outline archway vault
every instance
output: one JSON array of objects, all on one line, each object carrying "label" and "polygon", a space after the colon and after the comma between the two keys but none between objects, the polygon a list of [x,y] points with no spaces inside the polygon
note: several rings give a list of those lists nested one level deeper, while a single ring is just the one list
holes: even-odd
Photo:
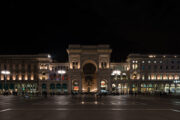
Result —
[{"label": "archway vault", "polygon": [[93,64],[96,68],[96,73],[98,71],[98,67],[96,62],[92,60],[87,60],[83,62],[82,65],[82,73],[83,71],[84,64],[85,65],[89,63]]},{"label": "archway vault", "polygon": [[97,65],[94,61],[90,60],[86,60],[82,65],[82,91],[85,92],[97,92],[97,69],[98,71]]}]

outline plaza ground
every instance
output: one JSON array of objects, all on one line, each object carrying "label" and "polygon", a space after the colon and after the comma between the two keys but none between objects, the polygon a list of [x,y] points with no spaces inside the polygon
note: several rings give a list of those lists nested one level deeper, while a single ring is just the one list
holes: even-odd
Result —
[{"label": "plaza ground", "polygon": [[124,95],[116,96],[104,96],[101,98],[94,95],[78,95],[74,96],[68,95],[62,96],[54,96],[45,98],[43,97],[35,97],[25,98],[21,96],[0,96],[0,120],[180,120],[180,99],[178,98],[167,97],[151,96],[128,96]]}]

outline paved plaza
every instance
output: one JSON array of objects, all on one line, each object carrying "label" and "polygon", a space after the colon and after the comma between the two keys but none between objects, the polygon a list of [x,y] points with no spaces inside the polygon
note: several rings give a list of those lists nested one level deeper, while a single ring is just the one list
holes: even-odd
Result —
[{"label": "paved plaza", "polygon": [[78,95],[74,96],[68,95],[62,96],[53,96],[45,98],[43,97],[34,97],[26,98],[19,96],[0,96],[0,120],[180,120],[180,99],[176,98],[152,96],[128,96],[124,95],[118,96],[104,96],[100,98],[93,95]]}]

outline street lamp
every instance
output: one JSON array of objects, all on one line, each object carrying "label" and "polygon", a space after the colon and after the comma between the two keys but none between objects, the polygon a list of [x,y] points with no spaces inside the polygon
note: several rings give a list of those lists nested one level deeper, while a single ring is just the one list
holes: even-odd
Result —
[{"label": "street lamp", "polygon": [[117,76],[121,75],[121,71],[119,70],[113,70],[111,74],[111,75],[116,77],[117,80]]},{"label": "street lamp", "polygon": [[62,92],[62,75],[67,74],[66,73],[66,71],[64,70],[58,70],[58,74],[60,74],[61,76],[61,80],[60,84],[61,86],[61,94]]},{"label": "street lamp", "polygon": [[116,75],[120,75],[121,73],[121,71],[119,70],[113,70],[112,75],[111,73],[112,76]]},{"label": "street lamp", "polygon": [[4,82],[5,80],[4,87],[6,93],[6,79],[7,75],[10,75],[10,71],[6,70],[2,70],[1,73],[2,74],[5,76]]}]

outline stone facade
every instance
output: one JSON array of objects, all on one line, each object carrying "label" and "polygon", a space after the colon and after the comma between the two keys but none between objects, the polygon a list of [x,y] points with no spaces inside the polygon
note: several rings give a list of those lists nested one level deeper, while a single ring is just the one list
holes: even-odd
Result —
[{"label": "stone facade", "polygon": [[[180,56],[176,55],[152,55],[132,54],[128,55],[126,62],[112,63],[110,60],[112,51],[109,45],[69,45],[67,51],[69,58],[68,62],[63,63],[53,62],[50,55],[46,54],[30,55],[1,55],[0,58],[0,93],[7,92],[11,93],[24,94],[28,93],[29,94],[60,94],[69,93],[76,92],[74,93],[91,92],[110,92],[123,94],[136,93],[154,93],[158,92],[167,93],[180,94]],[[9,71],[11,74],[4,74],[3,71]],[[63,70],[66,73],[62,73]]]},{"label": "stone facade", "polygon": [[[110,55],[112,50],[110,49],[108,45],[89,46],[71,45],[70,45],[67,51],[68,51],[69,56],[70,72],[69,70],[70,74],[69,75],[72,81],[71,83],[73,83],[73,81],[78,81],[79,87],[79,91],[82,92],[99,92],[100,88],[100,84],[101,80],[106,80],[106,81],[110,80]],[[85,73],[84,69],[86,65],[89,65],[90,69],[94,67],[96,69],[91,73]],[[90,83],[88,83],[88,77],[93,80],[89,80]],[[89,72],[91,72],[90,70]],[[87,68],[88,70],[88,67]]]}]

